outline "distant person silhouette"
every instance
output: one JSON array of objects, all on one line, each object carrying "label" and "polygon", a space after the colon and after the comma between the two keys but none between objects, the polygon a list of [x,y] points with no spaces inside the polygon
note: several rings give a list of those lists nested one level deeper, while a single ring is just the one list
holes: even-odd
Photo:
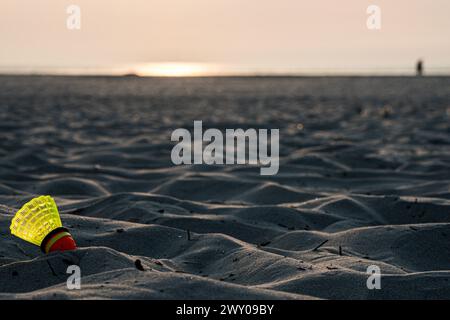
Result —
[{"label": "distant person silhouette", "polygon": [[418,76],[422,76],[423,74],[423,62],[422,60],[418,60],[417,64],[416,65],[416,75]]}]

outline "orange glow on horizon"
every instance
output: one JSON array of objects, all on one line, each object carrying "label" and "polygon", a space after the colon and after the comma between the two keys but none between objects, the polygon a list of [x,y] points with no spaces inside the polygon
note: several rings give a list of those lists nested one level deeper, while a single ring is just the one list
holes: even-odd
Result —
[{"label": "orange glow on horizon", "polygon": [[137,66],[135,69],[135,73],[139,76],[145,76],[168,77],[186,77],[203,76],[211,74],[217,72],[217,67],[214,65],[203,63],[179,62],[161,62],[157,63],[149,63]]}]

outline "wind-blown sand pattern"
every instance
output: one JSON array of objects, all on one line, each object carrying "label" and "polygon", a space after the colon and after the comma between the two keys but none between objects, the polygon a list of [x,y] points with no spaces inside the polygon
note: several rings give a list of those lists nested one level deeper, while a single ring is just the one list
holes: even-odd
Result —
[{"label": "wind-blown sand pattern", "polygon": [[[323,298],[346,299],[450,298],[450,78],[222,78],[176,79],[76,77],[3,77],[0,84],[0,298],[68,298],[287,299]],[[170,160],[172,130],[182,127],[192,130],[194,120],[202,120],[205,128],[280,128],[280,172],[275,176],[260,176],[259,168],[246,166],[174,166]],[[63,222],[70,230],[80,247],[78,251],[43,255],[38,248],[10,235],[9,226],[13,213],[31,198],[45,194],[53,196],[59,206]],[[72,264],[81,265],[82,289],[70,291],[66,289],[66,267]],[[366,268],[374,264],[382,268],[381,290],[368,290]]]}]

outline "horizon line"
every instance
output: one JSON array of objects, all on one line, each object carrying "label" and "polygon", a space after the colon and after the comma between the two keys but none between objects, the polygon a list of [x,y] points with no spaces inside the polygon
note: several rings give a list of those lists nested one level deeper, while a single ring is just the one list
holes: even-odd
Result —
[{"label": "horizon line", "polygon": [[80,77],[93,78],[97,77],[118,78],[134,78],[138,79],[153,78],[272,78],[299,78],[344,77],[389,77],[393,78],[397,77],[406,78],[417,78],[450,77],[450,73],[425,73],[420,76],[416,75],[414,72],[406,73],[325,73],[247,73],[225,74],[188,75],[179,76],[145,75],[139,75],[134,73],[124,74],[94,73],[81,73],[77,74],[73,73],[43,73],[39,72],[21,73],[16,73],[0,72],[0,77]]},{"label": "horizon line", "polygon": [[[261,77],[312,77],[317,76],[321,77],[332,76],[415,76],[416,72],[415,65],[389,66],[373,66],[369,67],[357,66],[343,66],[332,67],[328,66],[320,67],[303,67],[299,66],[285,67],[267,67],[244,65],[225,65],[208,63],[188,62],[154,62],[156,63],[119,65],[111,66],[31,66],[24,66],[0,65],[0,75],[20,75],[29,76],[33,75],[52,76],[112,76],[121,77],[125,76],[144,77]],[[450,66],[437,66],[433,64],[429,66],[425,66],[423,74],[427,76],[450,76]]]}]

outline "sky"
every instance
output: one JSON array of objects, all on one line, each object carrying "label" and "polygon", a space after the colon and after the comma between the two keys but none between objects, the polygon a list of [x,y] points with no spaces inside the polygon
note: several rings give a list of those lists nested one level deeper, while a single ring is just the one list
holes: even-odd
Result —
[{"label": "sky", "polygon": [[[450,0],[310,0],[70,0],[0,0],[0,72],[98,73],[137,73],[141,75],[188,75],[298,73],[302,74],[355,73],[411,74],[418,58],[424,59],[426,73],[450,73]],[[377,5],[381,11],[381,30],[369,30],[366,24],[369,15],[366,11],[369,5]],[[81,29],[67,29],[67,8],[70,4],[80,7]]]}]

